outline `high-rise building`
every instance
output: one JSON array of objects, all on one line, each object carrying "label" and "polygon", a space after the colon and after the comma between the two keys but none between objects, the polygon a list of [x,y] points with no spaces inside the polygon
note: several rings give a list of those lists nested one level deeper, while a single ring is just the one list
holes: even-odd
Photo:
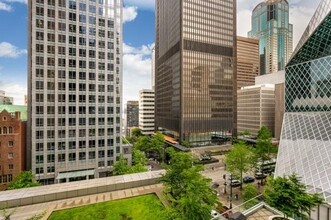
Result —
[{"label": "high-rise building", "polygon": [[150,135],[154,134],[155,130],[155,95],[154,90],[148,89],[144,89],[139,92],[139,127],[144,135]]},{"label": "high-rise building", "polygon": [[10,97],[6,96],[5,91],[1,90],[0,91],[0,105],[12,105],[13,103],[13,97]]},{"label": "high-rise building", "polygon": [[331,126],[331,52],[330,48],[331,42],[331,0],[322,0],[286,67],[285,86],[285,111],[275,173],[275,176],[291,175],[293,173],[297,173],[301,178],[302,183],[306,184],[309,192],[319,193],[321,197],[325,199],[326,204],[319,206],[309,217],[313,219],[331,219]]},{"label": "high-rise building", "polygon": [[217,0],[204,1],[158,0],[156,4],[156,35],[155,58],[156,65],[155,82],[156,114],[156,128],[159,129],[181,141],[185,140],[193,144],[203,145],[215,141],[223,140],[230,136],[234,128],[236,108],[235,94],[236,90],[236,0],[221,1]]},{"label": "high-rise building", "polygon": [[238,132],[249,131],[253,135],[257,135],[261,127],[266,126],[274,135],[275,111],[275,85],[266,84],[264,85],[258,85],[243,87],[237,91],[237,102],[238,104],[237,109],[238,113],[237,116],[237,128]]},{"label": "high-rise building", "polygon": [[257,5],[254,9],[252,15],[252,30],[248,34],[249,38],[259,39],[260,61],[260,74],[262,75],[279,71],[280,70],[284,70],[287,63],[291,56],[293,48],[293,26],[289,22],[289,5],[287,0],[267,0]]},{"label": "high-rise building", "polygon": [[255,77],[259,75],[260,62],[259,47],[259,41],[254,39],[237,36],[237,88],[239,91],[241,87],[255,85]]},{"label": "high-rise building", "polygon": [[151,67],[151,73],[152,79],[151,77],[152,88],[154,91],[155,87],[155,46],[152,50],[152,57],[151,62],[152,60]]},{"label": "high-rise building", "polygon": [[0,190],[5,190],[7,186],[21,171],[25,170],[25,161],[26,139],[26,132],[27,110],[27,106],[5,105],[0,105],[0,156],[0,166],[1,170],[0,179]]},{"label": "high-rise building", "polygon": [[122,67],[122,0],[87,0],[83,1],[69,0],[52,0],[48,1],[40,0],[28,0],[29,32],[28,88],[29,116],[28,125],[30,129],[27,154],[32,158],[27,163],[41,183],[46,184],[107,176],[113,164],[122,152],[121,145],[121,138]]},{"label": "high-rise building", "polygon": [[127,121],[126,119],[127,127],[127,136],[130,136],[130,131],[129,133],[130,128],[137,127],[139,126],[139,102],[137,101],[127,101],[127,109],[126,113]]}]

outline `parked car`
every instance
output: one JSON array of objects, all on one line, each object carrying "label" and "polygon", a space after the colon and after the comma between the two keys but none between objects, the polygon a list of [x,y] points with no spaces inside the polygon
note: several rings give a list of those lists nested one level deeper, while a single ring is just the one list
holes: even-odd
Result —
[{"label": "parked car", "polygon": [[261,173],[259,172],[260,173],[255,173],[255,178],[258,179],[262,179],[266,178],[266,174]]},{"label": "parked car", "polygon": [[215,218],[220,215],[217,211],[213,210],[211,210],[211,215],[214,219]]},{"label": "parked car", "polygon": [[230,183],[232,187],[237,187],[241,185],[241,181],[234,179],[230,181],[232,182]]},{"label": "parked car", "polygon": [[246,176],[243,178],[243,182],[246,183],[250,183],[255,181],[254,177],[250,176]]}]

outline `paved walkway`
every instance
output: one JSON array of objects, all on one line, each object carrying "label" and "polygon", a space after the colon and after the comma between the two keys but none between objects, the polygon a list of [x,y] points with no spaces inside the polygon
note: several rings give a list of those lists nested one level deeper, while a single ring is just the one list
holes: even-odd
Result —
[{"label": "paved walkway", "polygon": [[53,211],[77,207],[81,206],[94,204],[102,202],[133,197],[138,196],[154,193],[160,197],[161,202],[165,205],[167,205],[165,201],[164,197],[162,197],[162,192],[163,188],[162,184],[153,185],[129,189],[98,194],[87,196],[79,197],[57,201],[26,206],[16,208],[15,213],[11,216],[11,220],[24,220],[29,218],[35,215],[42,213],[46,211],[46,214],[43,219],[47,220]]}]

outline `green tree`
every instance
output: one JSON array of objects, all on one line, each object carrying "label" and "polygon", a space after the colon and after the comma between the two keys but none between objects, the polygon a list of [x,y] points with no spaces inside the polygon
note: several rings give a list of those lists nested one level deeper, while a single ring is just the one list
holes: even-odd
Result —
[{"label": "green tree", "polygon": [[190,148],[190,145],[188,141],[183,140],[182,142],[181,140],[181,145],[187,148]]},{"label": "green tree", "polygon": [[238,135],[241,136],[247,135],[251,135],[251,132],[250,131],[246,129],[247,130],[245,130],[241,132],[240,131]]},{"label": "green tree", "polygon": [[[257,199],[252,199],[257,196],[258,193],[256,188],[255,186],[251,184],[247,184],[244,188],[243,196],[244,202],[246,202],[244,206],[247,208],[247,209],[252,207],[258,203]],[[246,201],[250,201],[248,202]]]},{"label": "green tree", "polygon": [[147,164],[147,159],[144,152],[140,151],[136,149],[133,149],[132,159],[133,165],[130,169],[130,171],[128,172],[133,173],[146,172],[147,170],[146,166]]},{"label": "green tree", "polygon": [[299,177],[295,174],[290,175],[292,176],[288,176],[273,178],[268,178],[267,184],[264,190],[263,195],[267,203],[273,207],[281,211],[286,215],[284,217],[296,215],[295,216],[299,217],[308,218],[308,214],[311,209],[323,203],[324,199],[320,198],[318,194],[311,194],[307,193],[307,189],[306,185],[302,184]]},{"label": "green tree", "polygon": [[239,188],[243,189],[242,188],[243,173],[250,171],[254,166],[254,155],[251,147],[249,147],[243,142],[238,142],[240,143],[235,144],[228,154],[226,155],[225,162],[227,170],[233,175],[237,177],[240,177],[241,183],[241,187]]},{"label": "green tree", "polygon": [[161,180],[164,184],[164,191],[171,203],[169,210],[170,219],[193,220],[199,220],[210,219],[210,211],[213,209],[217,199],[216,191],[210,188],[211,180],[204,177],[199,173],[203,170],[203,166],[199,165],[193,165],[194,160],[191,154],[180,152],[176,152],[171,148],[167,150],[171,158],[170,165],[165,167],[167,171]]},{"label": "green tree", "polygon": [[39,182],[35,181],[35,177],[32,171],[23,171],[16,177],[15,177],[13,181],[8,184],[8,188],[9,190],[16,189],[26,188],[38,186],[42,185]]},{"label": "green tree", "polygon": [[132,158],[133,165],[137,165],[140,164],[144,166],[148,165],[147,164],[147,159],[144,152],[138,150],[134,148],[133,151],[133,155],[132,153],[133,160]]},{"label": "green tree", "polygon": [[132,130],[132,136],[138,138],[141,136],[143,136],[142,132],[140,128],[136,128]]},{"label": "green tree", "polygon": [[163,134],[159,132],[157,132],[151,139],[148,145],[148,147],[147,151],[157,153],[159,155],[159,159],[162,160],[163,158],[162,149],[165,145],[165,140]]},{"label": "green tree", "polygon": [[[271,159],[271,158],[270,154],[273,147],[271,141],[272,137],[271,133],[267,127],[263,126],[262,126],[260,130],[258,131],[257,142],[255,150],[255,157],[257,158],[254,160],[261,163],[261,166],[267,161]],[[261,184],[263,184],[263,177],[261,180]],[[258,169],[261,167],[257,167],[255,167]]]},{"label": "green tree", "polygon": [[115,164],[114,162],[113,169],[113,174],[116,175],[122,175],[130,173],[130,165],[129,167],[128,162],[126,158],[122,155],[121,155],[119,159]]},{"label": "green tree", "polygon": [[133,165],[131,166],[128,165],[128,162],[126,158],[122,155],[120,156],[119,161],[117,161],[114,165],[113,174],[116,175],[132,174],[133,173],[146,172],[147,170],[146,166],[147,162],[147,158],[146,158],[144,153],[138,150],[134,149],[133,151],[132,158]]},{"label": "green tree", "polygon": [[150,140],[149,137],[145,136],[142,136],[138,138],[134,145],[134,148],[138,150],[146,152],[149,148],[149,144]]}]

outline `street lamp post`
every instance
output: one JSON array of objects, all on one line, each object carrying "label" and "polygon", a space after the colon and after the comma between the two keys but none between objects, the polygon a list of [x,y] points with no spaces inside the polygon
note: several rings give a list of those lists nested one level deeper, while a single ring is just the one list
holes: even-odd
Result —
[{"label": "street lamp post", "polygon": [[232,174],[230,174],[230,207],[228,208],[232,209]]}]

